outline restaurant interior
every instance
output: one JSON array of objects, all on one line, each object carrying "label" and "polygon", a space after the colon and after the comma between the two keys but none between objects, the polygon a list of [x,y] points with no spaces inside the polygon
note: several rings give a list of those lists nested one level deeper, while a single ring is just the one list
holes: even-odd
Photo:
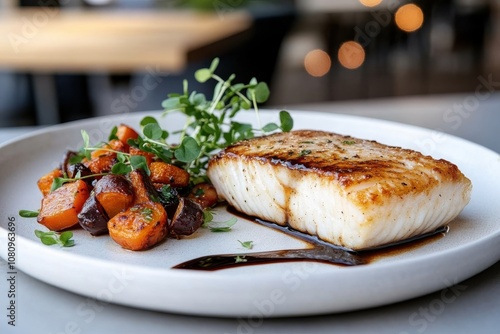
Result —
[{"label": "restaurant interior", "polygon": [[[0,127],[8,127],[55,124],[88,117],[138,111],[161,110],[161,103],[169,93],[178,92],[182,89],[182,80],[189,79],[194,90],[211,92],[211,85],[197,86],[192,74],[197,69],[207,66],[215,56],[221,58],[220,75],[228,77],[233,72],[242,83],[254,77],[269,84],[272,94],[265,107],[287,108],[318,103],[471,92],[478,86],[478,77],[495,76],[500,70],[499,51],[500,46],[499,3],[494,0],[422,0],[411,2],[400,0],[341,0],[337,1],[307,0],[219,0],[215,1],[191,0],[6,0],[0,4],[0,28],[5,37],[0,54]],[[164,66],[159,43],[169,43],[169,37],[152,38],[161,32],[162,22],[170,22],[168,18],[158,18],[148,29],[132,28],[136,38],[128,40],[127,51],[108,47],[121,37],[119,19],[106,24],[116,12],[125,13],[122,20],[135,13],[164,13],[193,12],[213,16],[223,23],[220,35],[183,50],[183,64]],[[75,16],[66,18],[65,12],[102,14],[99,23]],[[114,66],[113,57],[136,58],[123,66]],[[98,48],[106,48],[108,60],[100,62]],[[65,21],[68,25],[54,34],[52,25]],[[112,36],[117,34],[112,42],[99,41],[100,34]],[[228,26],[236,27],[239,23],[241,31],[221,32]],[[229,20],[240,13],[244,13],[239,22]],[[40,13],[20,11],[34,8],[43,9]],[[80,47],[72,45],[78,37],[82,40]],[[147,80],[152,80],[148,90],[143,87]],[[79,21],[72,26],[66,20]]]}]

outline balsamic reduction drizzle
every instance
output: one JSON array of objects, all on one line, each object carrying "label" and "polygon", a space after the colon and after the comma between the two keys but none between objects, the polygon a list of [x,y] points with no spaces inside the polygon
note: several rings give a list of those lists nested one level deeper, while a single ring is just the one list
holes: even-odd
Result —
[{"label": "balsamic reduction drizzle", "polygon": [[[308,243],[310,247],[302,249],[292,249],[272,251],[243,253],[210,255],[197,258],[181,263],[173,267],[173,269],[185,269],[211,271],[242,266],[285,262],[292,261],[312,261],[344,266],[352,266],[368,264],[375,258],[388,254],[404,250],[413,246],[417,246],[422,245],[421,241],[432,241],[436,237],[445,235],[450,230],[448,226],[441,227],[431,232],[423,234],[397,242],[358,251],[356,251],[333,245],[314,236],[298,231],[286,226],[282,226],[262,220],[244,216],[247,219],[262,225],[279,231]],[[236,213],[241,216],[241,213]]]}]

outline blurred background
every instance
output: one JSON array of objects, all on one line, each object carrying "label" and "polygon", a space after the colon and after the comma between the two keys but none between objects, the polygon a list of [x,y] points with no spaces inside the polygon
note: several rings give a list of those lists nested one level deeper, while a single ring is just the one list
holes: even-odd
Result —
[{"label": "blurred background", "polygon": [[[218,73],[223,78],[235,72],[239,81],[246,82],[253,76],[268,83],[272,91],[268,107],[290,108],[301,104],[394,97],[474,92],[480,83],[487,89],[500,86],[500,0],[275,0],[2,0],[0,7],[0,35],[3,41],[0,50],[0,127],[52,124],[95,116],[138,111],[160,110],[167,93],[182,91],[182,79],[189,79],[191,89],[211,94],[213,87],[196,85],[193,76],[195,69],[209,65],[214,56],[222,58]],[[31,64],[22,57],[49,29],[49,25],[64,17],[64,11],[110,14],[118,11],[130,14],[145,12],[164,13],[203,13],[222,23],[220,29],[231,28],[237,24],[229,19],[241,12],[250,17],[248,26],[243,25],[240,30],[216,39],[198,42],[204,47],[188,45],[188,51],[182,50],[186,63],[170,68],[160,66],[160,61],[138,66],[100,66],[98,57],[88,57],[90,63],[85,65],[81,59],[70,67],[72,56],[67,56],[60,69],[41,55],[31,55]],[[96,48],[103,43],[98,40],[103,30],[84,25],[58,32],[77,37],[81,30],[93,31],[96,42],[86,49]],[[140,59],[153,52],[145,43],[130,46],[131,56]],[[47,57],[54,57],[70,41],[66,35]],[[42,10],[41,14],[19,11],[33,8]],[[194,40],[201,34],[192,28],[190,37]],[[125,54],[108,52],[107,56],[121,58]],[[142,41],[149,41],[148,31],[144,30]],[[44,41],[47,48],[59,41]],[[133,33],[140,34],[142,29],[136,26]],[[172,24],[167,18],[159,24]],[[182,23],[178,29],[181,36]]]}]

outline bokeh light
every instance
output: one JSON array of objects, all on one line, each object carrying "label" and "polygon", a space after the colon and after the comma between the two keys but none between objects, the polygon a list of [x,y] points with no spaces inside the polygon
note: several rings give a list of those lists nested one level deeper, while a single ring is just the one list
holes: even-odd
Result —
[{"label": "bokeh light", "polygon": [[381,0],[359,0],[361,4],[362,4],[368,7],[374,7],[378,5],[383,1]]},{"label": "bokeh light", "polygon": [[364,63],[365,59],[365,52],[362,46],[358,43],[354,41],[347,41],[341,45],[338,51],[338,60],[342,66],[348,69],[355,69],[360,67]]},{"label": "bokeh light", "polygon": [[304,66],[307,72],[312,76],[317,77],[321,77],[325,75],[330,71],[331,67],[331,59],[329,55],[324,51],[319,49],[315,49],[307,53],[304,59]]},{"label": "bokeh light", "polygon": [[424,19],[424,15],[420,7],[414,4],[407,4],[402,6],[396,11],[395,18],[396,25],[402,30],[408,32],[412,32],[418,30],[422,26]]}]

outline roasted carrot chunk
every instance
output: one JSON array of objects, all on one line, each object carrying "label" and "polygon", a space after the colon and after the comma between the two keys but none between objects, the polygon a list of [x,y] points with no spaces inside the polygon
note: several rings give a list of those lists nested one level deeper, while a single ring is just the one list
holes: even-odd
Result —
[{"label": "roasted carrot chunk", "polygon": [[37,183],[39,189],[44,196],[50,193],[51,189],[54,179],[58,177],[62,177],[63,175],[62,171],[59,169],[55,169],[40,178]]},{"label": "roasted carrot chunk", "polygon": [[171,185],[173,187],[183,187],[188,185],[190,177],[189,173],[185,170],[174,165],[163,162],[152,162],[149,167],[151,173],[150,177],[153,183],[162,183]]},{"label": "roasted carrot chunk", "polygon": [[137,139],[139,135],[134,129],[124,124],[120,124],[117,128],[116,136],[122,143],[127,144],[129,139]]},{"label": "roasted carrot chunk", "polygon": [[38,223],[45,225],[49,230],[58,231],[66,229],[78,224],[78,214],[81,210],[90,193],[88,185],[83,180],[78,180],[74,182],[67,183],[46,195],[42,200],[40,212],[37,219]]},{"label": "roasted carrot chunk", "polygon": [[134,199],[134,196],[131,184],[125,177],[118,175],[110,174],[102,177],[94,186],[94,190],[97,200],[110,218],[129,207],[132,203]]},{"label": "roasted carrot chunk", "polygon": [[108,221],[108,228],[110,236],[113,240],[125,249],[134,250],[144,250],[150,248],[163,240],[166,236],[168,231],[167,224],[167,215],[163,207],[160,203],[150,202],[136,204],[124,211],[119,213]]}]

